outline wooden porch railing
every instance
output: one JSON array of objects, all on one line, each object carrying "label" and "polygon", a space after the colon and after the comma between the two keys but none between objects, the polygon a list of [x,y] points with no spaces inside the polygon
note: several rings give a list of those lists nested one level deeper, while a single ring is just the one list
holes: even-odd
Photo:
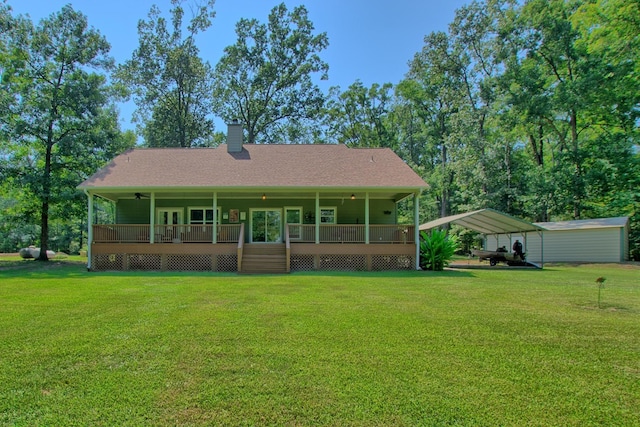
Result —
[{"label": "wooden porch railing", "polygon": [[126,243],[149,242],[149,235],[150,225],[125,225],[119,224],[117,225],[93,225],[93,241],[97,243]]},{"label": "wooden porch railing", "polygon": [[[361,224],[354,224],[352,225],[320,225],[320,243],[366,243],[366,226]],[[369,239],[370,243],[414,243],[414,225],[369,225]],[[309,225],[289,224],[288,229],[289,237],[292,242],[315,243],[315,225]]]},{"label": "wooden porch railing", "polygon": [[[154,225],[154,243],[213,243],[213,225]],[[93,242],[98,243],[149,243],[149,225],[114,224],[110,225],[93,225]],[[366,225],[354,224],[352,225],[320,225],[320,243],[366,243]],[[414,243],[414,225],[369,225],[369,243],[399,244],[406,243]],[[292,242],[315,243],[315,225],[288,224],[284,233],[288,233],[288,240]],[[244,224],[222,224],[217,226],[217,243],[236,243],[244,239]]]},{"label": "wooden porch railing", "polygon": [[[154,225],[154,243],[161,243],[184,242],[187,243],[213,243],[213,225],[192,225]],[[93,240],[97,243],[149,243],[150,239],[149,235],[150,225],[134,225],[120,224],[104,225],[93,225]],[[217,226],[217,243],[233,243],[238,242],[240,235],[242,224],[223,224]]]}]

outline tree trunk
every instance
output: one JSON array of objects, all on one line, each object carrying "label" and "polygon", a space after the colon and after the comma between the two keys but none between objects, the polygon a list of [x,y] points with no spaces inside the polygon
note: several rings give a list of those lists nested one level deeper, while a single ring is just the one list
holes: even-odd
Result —
[{"label": "tree trunk", "polygon": [[48,261],[47,251],[48,249],[48,241],[49,229],[48,218],[49,210],[50,190],[51,158],[52,146],[49,142],[46,147],[45,164],[44,172],[42,178],[42,194],[41,217],[40,255],[37,259],[39,261]]},{"label": "tree trunk", "polygon": [[581,215],[583,196],[583,190],[584,184],[582,174],[582,168],[579,150],[579,145],[577,127],[577,114],[575,110],[570,111],[570,123],[572,143],[573,157],[575,171],[573,192],[574,208],[574,219],[580,219]]},{"label": "tree trunk", "polygon": [[440,217],[445,217],[448,215],[449,205],[448,207],[449,192],[448,190],[449,186],[447,170],[447,150],[444,141],[442,141],[441,150],[442,172],[442,197],[441,206]]}]

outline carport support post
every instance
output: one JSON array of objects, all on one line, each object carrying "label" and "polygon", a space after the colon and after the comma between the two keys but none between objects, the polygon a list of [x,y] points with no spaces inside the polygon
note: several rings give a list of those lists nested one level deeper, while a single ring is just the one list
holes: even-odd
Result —
[{"label": "carport support post", "polygon": [[544,240],[543,235],[544,237],[544,231],[538,230],[538,232],[540,236],[540,242],[541,242],[540,246],[541,256],[541,268],[545,267],[544,266]]},{"label": "carport support post", "polygon": [[420,232],[419,228],[420,224],[419,217],[419,200],[420,192],[414,193],[414,239],[416,247],[415,266],[416,270],[420,270]]}]

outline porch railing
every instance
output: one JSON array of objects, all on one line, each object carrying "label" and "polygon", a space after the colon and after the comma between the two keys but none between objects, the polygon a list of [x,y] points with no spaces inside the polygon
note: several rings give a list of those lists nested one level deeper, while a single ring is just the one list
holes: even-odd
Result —
[{"label": "porch railing", "polygon": [[[366,243],[366,226],[361,224],[355,224],[353,225],[320,225],[320,243]],[[414,243],[414,225],[369,225],[369,243]],[[289,224],[288,229],[289,235],[292,242],[315,243],[315,225],[309,225]]]},{"label": "porch railing", "polygon": [[[154,243],[177,243],[181,242],[190,243],[213,243],[213,225],[154,225]],[[111,225],[93,225],[93,241],[97,243],[150,243],[150,225],[143,225],[113,224]],[[223,224],[217,226],[217,243],[237,243],[240,235],[241,224]]]},{"label": "porch railing", "polygon": [[[192,225],[154,225],[154,243],[213,243],[213,225]],[[102,224],[93,226],[93,242],[98,243],[150,243],[149,233],[150,225],[134,224],[136,225],[118,224],[109,225]],[[334,225],[322,224],[320,228],[320,243],[366,243],[366,226],[361,224],[345,225]],[[369,242],[373,244],[378,243],[395,244],[414,243],[414,225],[369,225]],[[307,225],[289,224],[287,230],[290,242],[315,243],[315,225]],[[217,226],[217,243],[237,243],[241,236],[241,224],[222,224]]]}]

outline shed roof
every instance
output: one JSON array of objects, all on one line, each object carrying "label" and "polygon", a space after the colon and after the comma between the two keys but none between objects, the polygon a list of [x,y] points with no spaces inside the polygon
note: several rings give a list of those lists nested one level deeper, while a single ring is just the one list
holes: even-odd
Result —
[{"label": "shed roof", "polygon": [[440,218],[421,225],[419,230],[427,230],[450,223],[453,223],[478,232],[485,234],[520,233],[532,231],[544,230],[544,227],[522,220],[501,212],[491,209],[483,209],[474,211]]},{"label": "shed roof", "polygon": [[615,217],[611,218],[601,218],[581,220],[560,221],[554,222],[540,222],[534,223],[548,230],[558,231],[563,230],[589,229],[610,228],[622,228],[627,226],[629,219],[628,217]]},{"label": "shed roof", "polygon": [[120,155],[80,185],[80,189],[153,188],[265,188],[353,188],[357,187],[408,188],[422,189],[428,187],[423,179],[389,148],[363,149],[349,148],[344,145],[289,145],[281,144],[263,145],[245,144],[241,153],[228,153],[226,143],[214,148],[178,148],[132,149]]}]

